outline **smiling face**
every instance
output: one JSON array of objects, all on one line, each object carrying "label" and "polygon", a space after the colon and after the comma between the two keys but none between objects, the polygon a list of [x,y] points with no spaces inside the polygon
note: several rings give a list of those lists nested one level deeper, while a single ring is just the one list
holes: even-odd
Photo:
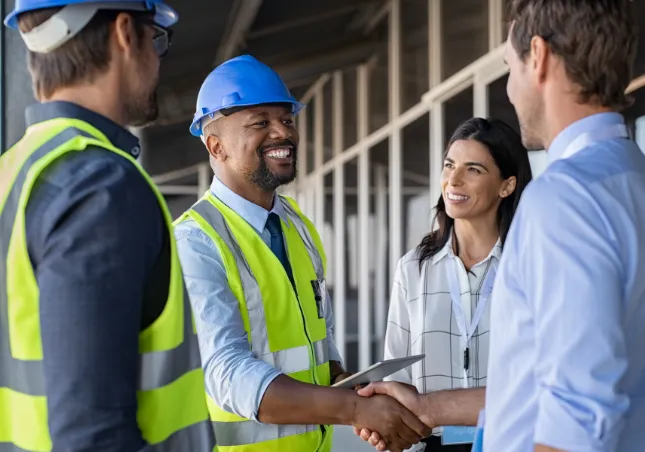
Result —
[{"label": "smiling face", "polygon": [[476,140],[456,140],[450,147],[445,157],[441,183],[442,187],[442,195],[446,208],[447,215],[454,219],[472,219],[496,214],[498,207],[502,200],[513,192],[515,185],[515,177],[503,179],[499,169],[487,148]]},{"label": "smiling face", "polygon": [[239,183],[250,183],[266,192],[272,192],[280,186],[292,182],[296,177],[298,134],[295,128],[293,116],[289,107],[280,105],[262,105],[242,110],[211,123],[215,126],[207,140],[207,146],[212,156],[224,164],[218,166],[220,171],[225,172],[227,179],[235,180]]}]

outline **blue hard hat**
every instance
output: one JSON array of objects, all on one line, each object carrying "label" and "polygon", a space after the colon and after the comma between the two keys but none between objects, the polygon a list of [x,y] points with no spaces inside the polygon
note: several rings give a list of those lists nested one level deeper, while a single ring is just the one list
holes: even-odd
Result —
[{"label": "blue hard hat", "polygon": [[[154,14],[154,22],[161,27],[167,28],[175,24],[178,20],[178,15],[176,11],[162,0],[16,0],[14,9],[6,18],[4,22],[6,26],[14,29],[18,29],[18,16],[23,13],[31,11],[49,8],[60,7],[75,4],[93,3],[101,5],[105,5],[105,9],[121,9],[125,11],[129,10],[127,4],[132,4],[134,10],[139,10],[148,11]],[[134,6],[138,6],[143,8],[135,8]]]},{"label": "blue hard hat", "polygon": [[198,137],[202,135],[202,120],[208,117],[212,118],[221,110],[238,107],[248,107],[265,104],[282,103],[292,105],[292,114],[297,114],[305,106],[293,97],[280,77],[273,69],[249,55],[242,55],[224,62],[210,73],[201,86],[196,103],[196,112],[190,128],[191,134]]}]

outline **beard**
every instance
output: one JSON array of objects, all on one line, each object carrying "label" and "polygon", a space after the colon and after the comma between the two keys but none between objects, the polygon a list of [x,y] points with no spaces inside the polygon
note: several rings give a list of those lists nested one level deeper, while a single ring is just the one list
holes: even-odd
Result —
[{"label": "beard", "polygon": [[133,127],[142,127],[148,125],[158,119],[159,115],[159,111],[156,86],[147,96],[138,98],[134,97],[126,102],[125,107],[125,112],[127,124]]},{"label": "beard", "polygon": [[[273,192],[279,187],[290,183],[297,177],[297,147],[292,140],[287,139],[280,142],[274,143],[258,148],[259,164],[258,168],[250,174],[249,180],[265,192]],[[274,172],[268,167],[264,153],[267,148],[275,147],[278,146],[292,146],[292,167],[290,172],[281,174]]]},{"label": "beard", "polygon": [[530,101],[525,102],[525,108],[522,110],[516,108],[516,112],[520,127],[520,131],[522,142],[525,148],[530,151],[538,151],[544,149],[543,126],[543,113],[542,103],[537,99],[532,100],[526,99]]}]

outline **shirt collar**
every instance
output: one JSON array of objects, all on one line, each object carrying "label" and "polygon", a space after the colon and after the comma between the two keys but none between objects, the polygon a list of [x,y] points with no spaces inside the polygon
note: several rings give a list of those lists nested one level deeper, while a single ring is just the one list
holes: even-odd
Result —
[{"label": "shirt collar", "polygon": [[121,126],[104,116],[73,103],[60,101],[54,101],[35,104],[28,106],[25,113],[27,126],[57,118],[64,118],[77,119],[87,123],[94,127],[103,133],[112,145],[120,149],[135,158],[139,157],[141,150],[139,139],[125,128]]},{"label": "shirt collar", "polygon": [[[448,240],[442,249],[435,254],[432,259],[432,263],[435,264],[437,263],[447,256],[455,257],[452,245],[453,239],[453,234],[451,233]],[[501,238],[498,239],[493,248],[489,254],[481,263],[485,262],[494,257],[499,260],[501,257],[502,248],[501,243]]]},{"label": "shirt collar", "polygon": [[602,113],[597,113],[574,122],[559,133],[552,142],[548,150],[548,156],[549,164],[561,158],[569,144],[573,142],[577,137],[581,135],[609,125],[624,124],[624,118],[619,113],[611,112],[606,112]]},{"label": "shirt collar", "polygon": [[281,201],[275,195],[272,209],[268,211],[262,207],[242,197],[233,191],[215,176],[210,188],[212,194],[242,217],[246,221],[258,232],[262,232],[265,228],[268,217],[270,213],[276,213],[287,226],[289,226],[288,216]]}]

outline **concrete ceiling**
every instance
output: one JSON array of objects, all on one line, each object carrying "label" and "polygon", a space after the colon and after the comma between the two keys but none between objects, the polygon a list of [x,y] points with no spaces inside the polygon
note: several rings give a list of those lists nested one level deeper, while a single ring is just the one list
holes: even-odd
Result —
[{"label": "concrete ceiling", "polygon": [[326,0],[322,1],[268,0],[172,0],[170,4],[177,9],[181,19],[175,29],[171,51],[163,63],[159,91],[161,115],[157,125],[169,125],[185,121],[193,116],[196,96],[203,80],[214,67],[233,56],[245,53],[251,54],[275,68],[294,92],[310,85],[320,74],[364,61],[373,53],[378,40],[370,34],[370,25],[376,15],[387,3],[383,0]]}]

